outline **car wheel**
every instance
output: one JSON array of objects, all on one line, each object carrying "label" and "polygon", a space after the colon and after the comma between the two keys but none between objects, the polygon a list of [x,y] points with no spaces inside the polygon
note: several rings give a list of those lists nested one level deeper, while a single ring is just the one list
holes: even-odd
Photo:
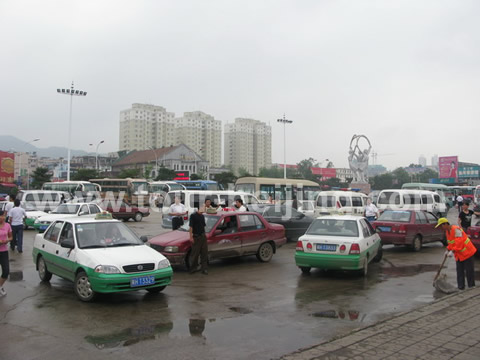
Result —
[{"label": "car wheel", "polygon": [[160,287],[149,288],[145,289],[150,293],[158,293],[164,290],[166,286],[158,286]]},{"label": "car wheel", "polygon": [[302,273],[307,274],[309,274],[311,270],[311,267],[303,267],[301,266],[299,267],[302,272]]},{"label": "car wheel", "polygon": [[138,212],[137,212],[134,217],[134,221],[137,222],[138,222],[142,221],[143,217],[142,213]]},{"label": "car wheel", "polygon": [[52,277],[52,273],[48,271],[45,261],[42,256],[39,256],[37,262],[37,267],[40,279],[44,282],[49,282]]},{"label": "car wheel", "polygon": [[86,302],[92,301],[96,296],[96,293],[92,290],[91,285],[91,284],[86,273],[82,271],[78,273],[75,279],[74,285],[74,289],[75,293],[80,300]]},{"label": "car wheel", "polygon": [[416,235],[412,242],[412,243],[411,247],[414,252],[417,252],[421,250],[422,246],[422,240],[421,236],[417,235]]},{"label": "car wheel", "polygon": [[373,259],[374,262],[380,262],[383,256],[383,248],[381,243],[379,247],[376,255]]},{"label": "car wheel", "polygon": [[23,225],[23,229],[26,230],[28,229],[28,226],[24,221]]},{"label": "car wheel", "polygon": [[273,256],[273,247],[271,243],[265,243],[261,244],[258,250],[256,255],[258,260],[261,262],[269,262]]},{"label": "car wheel", "polygon": [[364,259],[363,265],[361,271],[361,275],[365,277],[368,275],[368,267],[369,259],[367,255]]}]

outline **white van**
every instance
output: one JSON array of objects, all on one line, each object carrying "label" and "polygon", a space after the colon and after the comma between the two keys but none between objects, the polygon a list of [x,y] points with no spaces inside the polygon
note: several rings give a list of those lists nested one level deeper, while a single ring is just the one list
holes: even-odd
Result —
[{"label": "white van", "polygon": [[31,204],[41,211],[47,212],[52,210],[62,203],[69,201],[71,198],[71,193],[63,191],[39,190],[20,190],[17,194],[16,199],[18,199],[22,202]]},{"label": "white van", "polygon": [[367,199],[367,195],[358,192],[348,191],[322,191],[317,195],[315,206],[315,215],[318,216],[336,214],[351,214],[363,216]]},{"label": "white van", "polygon": [[211,191],[201,190],[186,190],[182,191],[170,191],[165,198],[162,210],[163,216],[163,222],[162,226],[165,228],[171,228],[171,219],[169,215],[169,211],[170,205],[174,203],[176,196],[180,196],[182,205],[184,204],[188,213],[184,218],[184,222],[188,220],[189,216],[205,203],[206,198],[210,199],[213,205],[218,206],[220,211],[223,208],[233,208],[236,199],[240,197],[246,206],[259,203],[258,199],[253,195],[249,193],[243,192],[224,190]]},{"label": "white van", "polygon": [[440,195],[435,192],[423,190],[389,189],[380,191],[377,201],[377,207],[380,211],[387,210],[422,210],[431,212],[438,216],[446,216],[447,210],[446,204],[441,199]]},{"label": "white van", "polygon": [[[166,194],[171,191],[184,190],[187,188],[185,186],[174,181],[154,181],[148,183],[149,201],[150,204],[155,204],[156,200],[160,197],[165,197]],[[163,198],[161,202],[163,205]]]}]

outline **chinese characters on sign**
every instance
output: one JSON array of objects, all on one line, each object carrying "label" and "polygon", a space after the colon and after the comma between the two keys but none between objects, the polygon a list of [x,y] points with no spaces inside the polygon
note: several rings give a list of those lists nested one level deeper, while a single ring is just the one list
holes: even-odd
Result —
[{"label": "chinese characters on sign", "polygon": [[6,152],[0,151],[0,182],[7,183],[13,183],[14,179],[14,155],[15,154]]},{"label": "chinese characters on sign", "polygon": [[459,176],[457,176],[458,166],[458,156],[450,156],[446,157],[440,157],[439,160],[439,178],[451,178],[455,179]]}]

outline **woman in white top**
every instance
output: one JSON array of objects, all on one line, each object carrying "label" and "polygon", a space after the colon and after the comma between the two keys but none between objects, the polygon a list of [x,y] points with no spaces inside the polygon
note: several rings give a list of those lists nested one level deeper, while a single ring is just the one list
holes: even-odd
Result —
[{"label": "woman in white top", "polygon": [[369,197],[367,200],[367,204],[365,208],[364,216],[366,217],[369,222],[372,222],[376,220],[379,216],[379,212],[377,207],[373,204],[371,199]]}]

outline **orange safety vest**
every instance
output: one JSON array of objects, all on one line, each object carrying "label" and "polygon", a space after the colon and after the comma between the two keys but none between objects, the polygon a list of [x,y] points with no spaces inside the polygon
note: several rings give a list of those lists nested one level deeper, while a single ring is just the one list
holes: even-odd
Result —
[{"label": "orange safety vest", "polygon": [[447,249],[453,251],[457,261],[463,261],[469,258],[475,254],[476,248],[461,227],[452,224],[450,231],[446,231],[447,242],[448,244]]}]

